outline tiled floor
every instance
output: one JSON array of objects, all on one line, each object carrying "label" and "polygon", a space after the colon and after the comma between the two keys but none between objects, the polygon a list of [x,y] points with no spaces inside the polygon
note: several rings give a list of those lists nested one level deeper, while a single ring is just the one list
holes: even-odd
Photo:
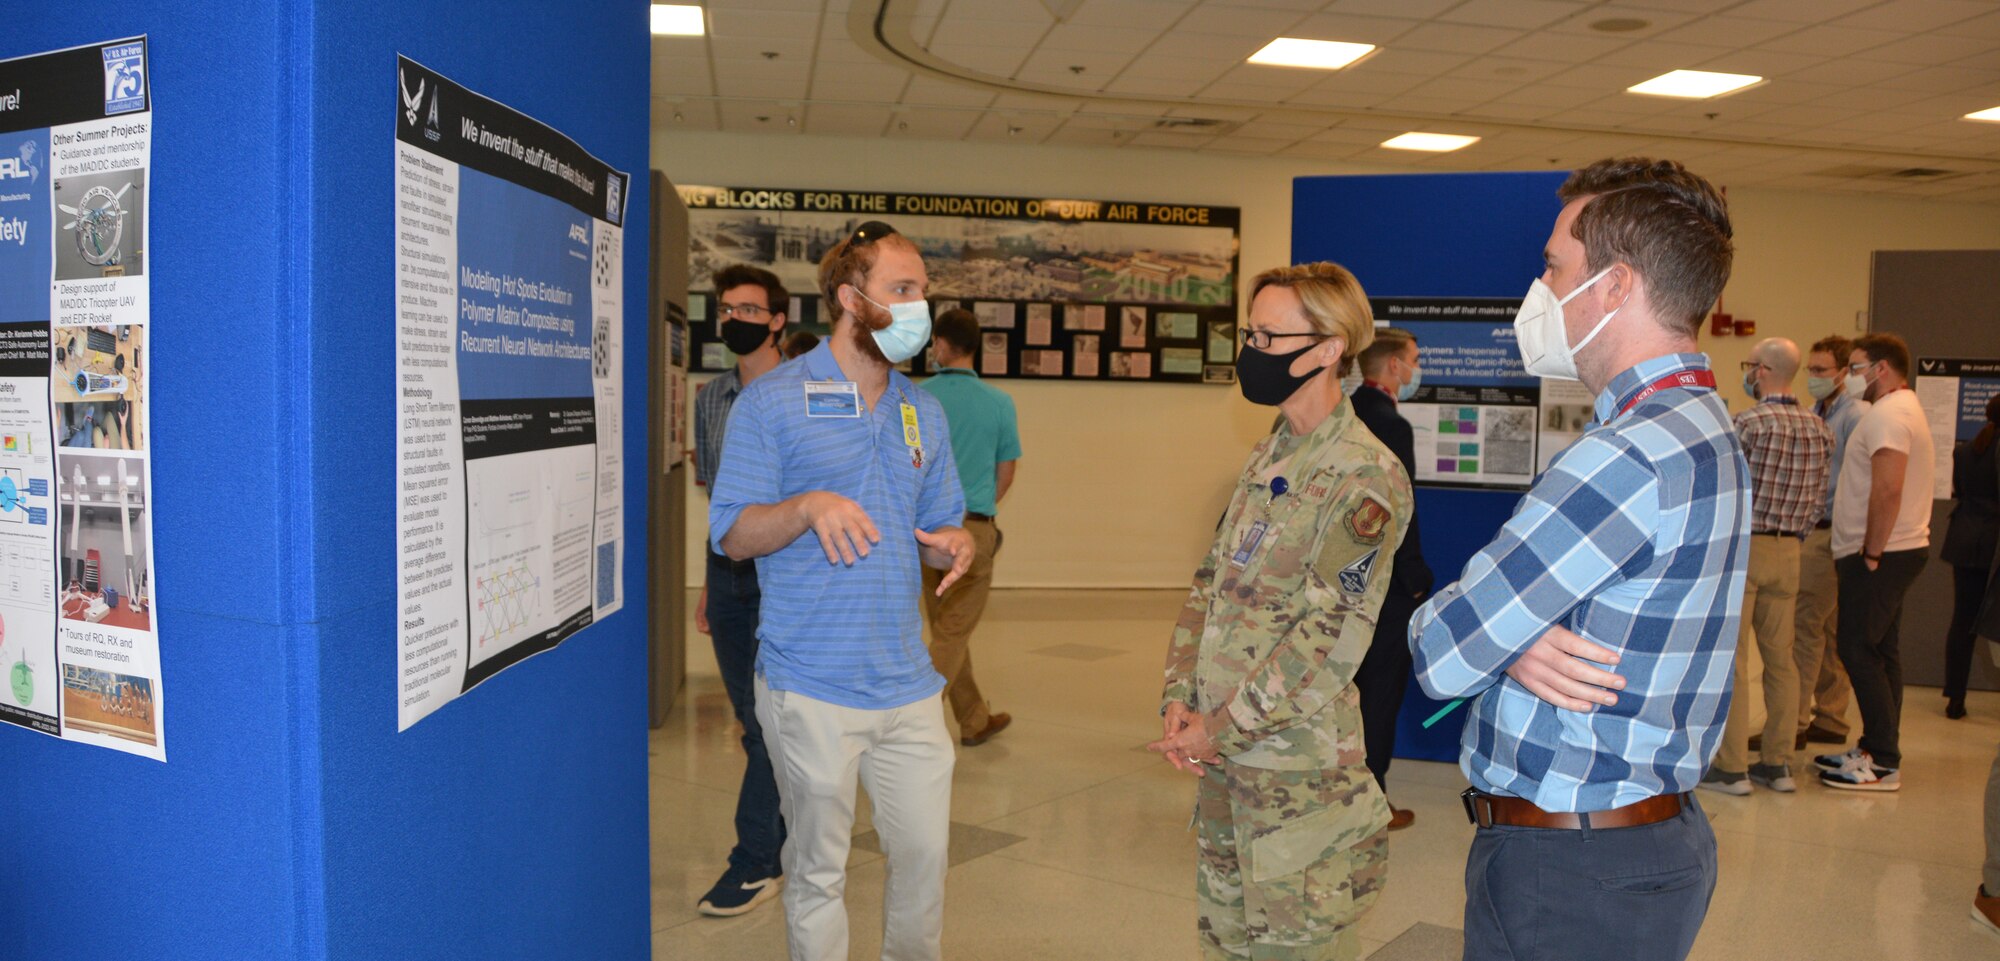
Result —
[{"label": "tiled floor", "polygon": [[[1013,713],[1015,726],[982,747],[960,750],[954,792],[954,854],[947,896],[945,956],[970,960],[1194,959],[1193,841],[1186,828],[1193,790],[1186,777],[1138,747],[1157,734],[1158,670],[1177,592],[997,592],[973,649],[979,678],[996,708]],[[1797,795],[1702,796],[1720,841],[1721,878],[1695,959],[1920,961],[2000,957],[2000,940],[1975,931],[1966,916],[1983,854],[1982,791],[2000,734],[2000,694],[1974,694],[1968,720],[1946,721],[1936,689],[1912,688],[1905,713],[1905,789],[1898,795],[1854,796],[1803,783]],[[658,961],[785,958],[782,907],[774,902],[736,920],[702,919],[693,904],[719,874],[731,842],[734,795],[742,764],[731,717],[704,637],[690,643],[692,678],[672,721],[652,736],[653,954]],[[1385,959],[1454,958],[1461,920],[1463,856],[1471,835],[1456,796],[1464,783],[1455,766],[1399,760],[1391,776],[1397,802],[1419,812],[1415,827],[1392,836],[1391,879],[1385,894],[1361,923],[1364,947]],[[884,863],[874,849],[864,806],[848,884],[854,959],[873,959],[879,952]]]}]

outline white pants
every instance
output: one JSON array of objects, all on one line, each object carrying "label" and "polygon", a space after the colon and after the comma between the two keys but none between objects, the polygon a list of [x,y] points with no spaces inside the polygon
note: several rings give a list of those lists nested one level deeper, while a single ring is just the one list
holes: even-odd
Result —
[{"label": "white pants", "polygon": [[874,824],[888,863],[882,961],[938,961],[941,955],[944,883],[947,866],[951,781],[955,758],[939,697],[931,697],[890,710],[862,710],[835,705],[792,692],[770,690],[761,674],[755,681],[756,711],[770,755],[789,836],[781,853],[787,882],[783,894],[791,961],[848,961],[848,919],[843,896],[854,822],[857,778],[866,787],[873,806]]}]

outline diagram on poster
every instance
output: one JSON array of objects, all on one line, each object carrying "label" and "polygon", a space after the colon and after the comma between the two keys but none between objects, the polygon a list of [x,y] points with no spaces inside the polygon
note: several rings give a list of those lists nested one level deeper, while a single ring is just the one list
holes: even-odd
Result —
[{"label": "diagram on poster", "polygon": [[1523,370],[1511,324],[1519,302],[1512,300],[1413,298],[1382,298],[1371,301],[1378,323],[1405,329],[1416,335],[1424,377],[1416,395],[1398,409],[1413,427],[1417,483],[1444,486],[1526,488],[1541,466],[1537,458],[1539,401],[1546,383]]},{"label": "diagram on poster", "polygon": [[0,563],[0,722],[165,761],[164,697],[153,571],[149,410],[149,194],[152,128],[147,41],[138,37],[0,62],[0,89],[10,106],[0,113]]},{"label": "diagram on poster", "polygon": [[626,178],[553,129],[399,56],[395,132],[399,513],[397,551],[399,578],[398,730],[406,728],[494,674],[567,638],[622,607],[623,540],[622,435],[623,214]]}]

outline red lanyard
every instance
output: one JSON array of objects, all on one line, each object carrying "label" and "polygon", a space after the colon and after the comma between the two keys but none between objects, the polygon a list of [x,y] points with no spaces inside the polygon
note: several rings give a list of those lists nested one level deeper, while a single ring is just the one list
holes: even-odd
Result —
[{"label": "red lanyard", "polygon": [[1676,388],[1704,388],[1712,390],[1717,387],[1717,380],[1710,370],[1683,370],[1663,377],[1644,387],[1621,407],[1618,413],[1620,417],[1642,401],[1661,390]]}]

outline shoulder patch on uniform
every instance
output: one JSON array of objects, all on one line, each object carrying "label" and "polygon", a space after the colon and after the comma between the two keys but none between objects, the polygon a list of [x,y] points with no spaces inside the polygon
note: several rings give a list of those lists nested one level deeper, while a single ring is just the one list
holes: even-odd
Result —
[{"label": "shoulder patch on uniform", "polygon": [[1359,595],[1365,593],[1372,578],[1373,569],[1381,550],[1377,547],[1338,571],[1337,579],[1341,590],[1345,593]]},{"label": "shoulder patch on uniform", "polygon": [[1372,544],[1381,542],[1392,517],[1390,508],[1375,497],[1364,493],[1346,516],[1344,522],[1350,534],[1359,542]]}]

